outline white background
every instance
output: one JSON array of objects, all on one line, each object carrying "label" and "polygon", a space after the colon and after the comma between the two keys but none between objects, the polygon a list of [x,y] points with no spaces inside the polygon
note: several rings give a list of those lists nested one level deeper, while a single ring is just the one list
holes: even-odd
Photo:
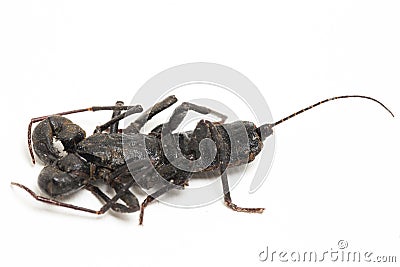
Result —
[{"label": "white background", "polygon": [[[126,1],[3,1],[0,5],[0,74],[2,127],[1,136],[1,189],[0,266],[204,266],[211,263],[215,266],[261,266],[271,263],[258,261],[259,252],[266,249],[281,251],[336,251],[338,239],[347,240],[351,251],[372,251],[377,255],[396,255],[400,262],[399,167],[399,142],[400,34],[400,4],[396,1],[214,1],[190,4],[185,1],[146,1],[140,4]],[[35,179],[43,166],[32,166],[26,146],[26,128],[31,117],[95,105],[111,105],[117,100],[130,101],[138,88],[155,74],[175,65],[198,61],[219,63],[236,69],[252,80],[262,92],[268,103],[274,118],[278,119],[313,103],[331,96],[347,94],[363,94],[382,100],[398,117],[393,118],[379,106],[366,100],[350,99],[327,104],[283,124],[276,130],[277,144],[274,163],[265,184],[254,195],[247,192],[252,178],[247,176],[231,194],[238,205],[267,208],[263,215],[237,214],[226,208],[221,201],[199,209],[179,209],[156,203],[147,209],[144,227],[137,226],[138,213],[122,216],[111,213],[98,217],[36,203],[24,192],[9,185],[12,180],[24,183],[39,193]],[[110,118],[109,113],[75,115],[70,117],[90,133],[94,126]],[[87,191],[67,201],[95,208],[101,206]]]}]

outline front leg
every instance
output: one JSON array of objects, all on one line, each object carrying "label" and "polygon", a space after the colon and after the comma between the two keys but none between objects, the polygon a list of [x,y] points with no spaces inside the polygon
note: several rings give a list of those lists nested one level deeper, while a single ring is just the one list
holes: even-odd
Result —
[{"label": "front leg", "polygon": [[11,182],[11,185],[21,188],[27,192],[35,199],[38,201],[43,202],[48,204],[67,208],[71,209],[85,212],[94,214],[99,215],[105,213],[101,210],[98,210],[98,211],[91,209],[66,203],[56,200],[46,197],[38,195],[32,191],[32,190],[25,186],[21,184],[15,182]]}]

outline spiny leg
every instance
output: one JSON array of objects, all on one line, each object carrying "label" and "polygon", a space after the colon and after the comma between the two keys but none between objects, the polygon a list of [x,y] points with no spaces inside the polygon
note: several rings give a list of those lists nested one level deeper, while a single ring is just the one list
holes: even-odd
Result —
[{"label": "spiny leg", "polygon": [[[97,111],[106,110],[115,110],[116,106],[95,106],[87,108],[79,109],[63,112],[58,113],[50,115],[42,116],[34,118],[32,118],[28,126],[28,146],[31,157],[33,164],[35,164],[35,160],[33,151],[32,146],[32,127],[33,123],[36,123],[41,121],[53,115],[57,115],[61,116],[66,115],[78,113],[89,111],[93,111],[93,112]],[[137,106],[124,106],[118,107],[122,110],[131,110],[129,109],[139,110],[141,110],[137,112],[141,112],[142,110],[140,105],[135,105]]]},{"label": "spiny leg", "polygon": [[226,157],[226,145],[223,140],[221,135],[218,131],[214,124],[208,121],[205,121],[209,128],[211,133],[212,138],[217,146],[217,158],[219,162],[220,166],[220,170],[223,189],[224,197],[224,201],[225,205],[235,211],[241,212],[256,213],[262,213],[264,210],[264,208],[244,208],[240,207],[233,203],[230,194],[228,179],[226,171],[228,160]]}]

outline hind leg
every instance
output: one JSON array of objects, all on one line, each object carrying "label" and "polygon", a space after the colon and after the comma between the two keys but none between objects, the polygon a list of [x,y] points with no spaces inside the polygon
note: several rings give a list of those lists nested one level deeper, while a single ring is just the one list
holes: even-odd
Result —
[{"label": "hind leg", "polygon": [[222,183],[224,196],[224,202],[226,206],[235,211],[241,212],[256,213],[262,213],[264,210],[264,208],[246,208],[240,207],[233,203],[231,198],[228,179],[226,171],[227,165],[228,160],[226,156],[226,145],[223,141],[222,137],[218,131],[214,124],[208,121],[205,121],[211,133],[212,138],[217,146],[217,158],[219,162]]}]

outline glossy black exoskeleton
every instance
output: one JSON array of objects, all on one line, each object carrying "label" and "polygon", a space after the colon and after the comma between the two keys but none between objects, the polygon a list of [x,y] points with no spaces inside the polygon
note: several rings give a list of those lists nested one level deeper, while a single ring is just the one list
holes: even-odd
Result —
[{"label": "glossy black exoskeleton", "polygon": [[[123,118],[142,111],[141,106],[124,106],[122,102],[117,102],[115,106],[95,107],[70,111],[32,119],[28,128],[28,142],[31,155],[34,163],[33,149],[37,156],[45,165],[38,178],[38,186],[48,197],[39,196],[22,184],[11,183],[29,192],[38,201],[101,215],[110,209],[119,212],[135,212],[140,210],[140,225],[143,220],[143,212],[145,207],[156,198],[175,188],[182,188],[187,185],[193,173],[201,173],[216,171],[221,175],[225,205],[234,210],[253,213],[262,213],[264,208],[243,208],[236,205],[231,200],[226,168],[248,164],[262,151],[264,139],[273,134],[273,127],[303,112],[328,101],[344,98],[364,98],[377,102],[393,115],[382,103],[370,97],[353,95],[329,98],[303,109],[274,123],[266,124],[257,127],[253,122],[241,121],[225,123],[226,117],[222,114],[211,109],[186,102],[178,106],[174,111],[169,121],[156,127],[148,135],[140,132],[144,125],[157,114],[177,102],[176,96],[171,96],[156,104],[141,115],[125,129],[119,129],[118,122]],[[97,127],[93,134],[87,137],[83,129],[68,119],[64,115],[86,111],[96,111],[99,110],[113,110],[111,121]],[[62,202],[56,198],[71,194],[82,189],[89,190],[106,204],[98,211]],[[221,119],[217,122],[200,120],[193,131],[174,133],[189,110],[204,114],[212,114]],[[134,184],[146,189],[155,187],[157,191],[146,198],[141,205],[130,189]],[[115,190],[115,195],[111,198],[99,189],[96,183],[103,183]],[[54,144],[55,139],[60,141],[63,147],[61,154]],[[35,122],[40,122],[35,128],[31,137],[31,126]],[[212,140],[212,146],[204,145],[203,140]],[[117,203],[120,198],[125,204]],[[179,164],[184,164],[185,168],[181,168]]]}]

